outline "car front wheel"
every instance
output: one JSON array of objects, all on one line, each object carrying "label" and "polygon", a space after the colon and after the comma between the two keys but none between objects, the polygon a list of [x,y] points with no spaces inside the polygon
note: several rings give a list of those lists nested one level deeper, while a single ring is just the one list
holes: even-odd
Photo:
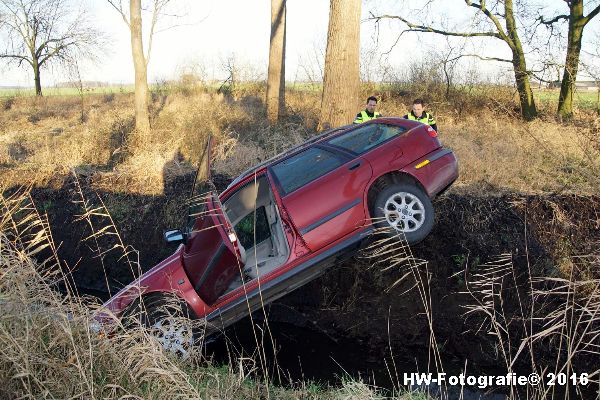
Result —
[{"label": "car front wheel", "polygon": [[404,235],[409,244],[414,244],[419,242],[425,238],[433,228],[434,220],[434,210],[431,201],[424,191],[415,185],[404,183],[393,184],[388,186],[379,193],[376,198],[373,222],[377,228],[385,228],[386,233],[391,236]]},{"label": "car front wheel", "polygon": [[137,302],[127,313],[138,320],[156,340],[166,352],[173,354],[184,359],[188,358],[191,354],[194,341],[194,336],[193,325],[187,305],[167,296],[149,296]]}]

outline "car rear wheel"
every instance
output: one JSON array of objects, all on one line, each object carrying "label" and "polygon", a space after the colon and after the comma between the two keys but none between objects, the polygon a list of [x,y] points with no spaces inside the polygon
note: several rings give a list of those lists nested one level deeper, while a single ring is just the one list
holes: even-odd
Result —
[{"label": "car rear wheel", "polygon": [[434,210],[431,201],[424,191],[415,185],[404,183],[392,184],[383,189],[376,197],[374,213],[374,222],[376,227],[381,228],[385,228],[386,233],[391,236],[404,235],[409,244],[414,244],[419,242],[425,238],[430,232],[433,227],[434,221]]}]

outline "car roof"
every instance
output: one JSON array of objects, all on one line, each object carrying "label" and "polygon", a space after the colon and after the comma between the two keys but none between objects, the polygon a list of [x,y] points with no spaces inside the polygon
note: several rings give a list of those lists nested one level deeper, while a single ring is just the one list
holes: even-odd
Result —
[{"label": "car roof", "polygon": [[[306,141],[300,144],[274,156],[246,170],[236,178],[228,185],[226,190],[230,188],[244,179],[256,171],[282,160],[318,142],[323,141],[336,134],[354,129],[367,124],[372,124],[391,123],[398,124],[399,121],[406,122],[410,129],[415,122],[399,117],[383,117],[360,124],[351,124],[326,130],[310,138]],[[416,123],[416,125],[420,125],[420,123]]]}]

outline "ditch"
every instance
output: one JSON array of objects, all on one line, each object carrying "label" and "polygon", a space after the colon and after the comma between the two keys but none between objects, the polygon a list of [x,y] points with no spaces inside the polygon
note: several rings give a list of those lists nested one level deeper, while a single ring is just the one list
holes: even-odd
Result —
[{"label": "ditch", "polygon": [[[226,335],[206,347],[207,355],[220,363],[229,363],[232,356],[253,356],[251,368],[260,374],[266,372],[280,383],[307,381],[334,384],[347,375],[390,390],[397,388],[404,372],[435,370],[429,328],[431,321],[442,365],[446,372],[458,373],[465,367],[473,373],[502,374],[505,369],[496,344],[477,314],[467,314],[467,308],[474,298],[466,292],[469,274],[483,265],[509,259],[514,269],[513,285],[507,284],[505,312],[516,317],[519,306],[515,299],[519,293],[525,293],[528,275],[564,277],[567,272],[581,279],[599,276],[598,264],[574,263],[573,257],[598,253],[600,241],[600,198],[567,194],[557,195],[487,194],[480,188],[463,188],[450,192],[435,202],[436,224],[429,238],[411,248],[413,257],[427,261],[421,286],[426,290],[430,321],[413,274],[398,282],[407,271],[400,268],[388,270],[359,255],[332,268],[321,277],[278,301],[267,309],[269,325],[265,325],[264,313],[260,312],[235,324],[227,330]],[[133,275],[117,254],[106,253],[101,263],[90,243],[83,240],[91,234],[86,223],[75,218],[82,213],[72,181],[66,178],[33,190],[32,195],[39,209],[47,213],[55,242],[60,244],[60,257],[70,266],[78,265],[71,277],[81,293],[94,295],[103,299],[130,281]],[[101,197],[113,217],[124,242],[138,249],[141,268],[147,270],[173,251],[162,244],[162,231],[179,226],[185,213],[185,195],[190,184],[189,177],[184,177],[161,196],[141,196],[128,193],[94,192],[92,179],[80,181],[84,194],[93,204]],[[464,397],[493,399],[498,393],[475,392]],[[540,350],[540,362],[552,362],[552,351]],[[525,362],[514,367],[526,373],[530,368]],[[586,357],[574,361],[584,367],[591,361]],[[221,178],[222,187],[228,180]]]}]

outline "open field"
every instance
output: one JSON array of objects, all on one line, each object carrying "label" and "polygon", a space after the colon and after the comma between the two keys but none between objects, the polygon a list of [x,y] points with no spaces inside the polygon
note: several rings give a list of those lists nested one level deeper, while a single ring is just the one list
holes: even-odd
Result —
[{"label": "open field", "polygon": [[[32,179],[40,183],[76,168],[94,176],[94,181],[115,191],[162,194],[165,181],[193,169],[205,137],[210,133],[216,138],[217,148],[215,167],[217,172],[232,176],[252,165],[300,142],[316,133],[319,102],[318,91],[289,90],[287,97],[288,116],[280,125],[271,127],[265,122],[262,86],[243,86],[228,94],[217,94],[211,89],[168,87],[153,92],[152,117],[153,132],[150,138],[139,138],[133,132],[133,96],[129,93],[91,94],[87,96],[62,96],[5,98],[0,105],[0,176],[4,185],[21,184]],[[442,142],[456,151],[461,164],[461,177],[456,187],[476,187],[482,183],[498,192],[513,191],[529,193],[558,192],[593,194],[597,192],[600,174],[599,117],[582,111],[574,124],[558,124],[550,115],[527,124],[517,119],[511,91],[498,88],[488,94],[456,95],[452,102],[433,100],[432,111],[436,114]],[[396,95],[392,92],[384,92],[378,108],[384,115],[404,115],[414,94]],[[365,94],[373,89],[365,88]],[[119,183],[111,182],[118,177]]]},{"label": "open field", "polygon": [[[596,90],[585,90],[579,89],[575,91],[574,106],[582,110],[594,110],[600,113],[600,91]],[[543,107],[547,108],[557,104],[559,95],[560,89],[542,89],[540,90],[534,90],[534,95],[537,102]]]},{"label": "open field", "polygon": [[[121,86],[86,87],[84,87],[81,91],[76,87],[52,87],[44,88],[43,91],[44,96],[78,96],[82,94],[87,95],[95,94],[126,93],[130,93],[134,90],[133,85],[125,85]],[[31,87],[26,87],[22,88],[0,88],[0,98],[13,97],[27,97],[35,95],[35,89]]]},{"label": "open field", "polygon": [[[84,87],[82,91],[75,87],[50,87],[42,89],[44,96],[72,96],[102,94],[119,94],[130,93],[134,90],[133,85],[111,85],[113,86],[91,87]],[[575,107],[584,110],[598,110],[599,104],[599,92],[596,90],[584,90],[580,89],[575,92]],[[550,109],[558,104],[559,89],[534,89],[534,95],[538,105],[545,109]],[[286,85],[288,90],[306,92],[311,92],[319,95],[323,87],[320,83],[302,82],[286,83]],[[25,97],[34,96],[35,92],[32,87],[14,88],[0,88],[0,98],[13,97]],[[382,93],[393,91],[395,86],[391,84],[375,84],[369,85],[374,91]],[[174,86],[178,86],[177,82],[154,84],[150,85],[151,90],[157,91],[165,87]],[[488,89],[475,87],[470,88],[455,86],[456,92],[471,92],[484,91]],[[216,90],[221,86],[221,82],[215,82],[211,84],[203,84],[203,88]],[[245,84],[239,84],[242,88]]]}]

